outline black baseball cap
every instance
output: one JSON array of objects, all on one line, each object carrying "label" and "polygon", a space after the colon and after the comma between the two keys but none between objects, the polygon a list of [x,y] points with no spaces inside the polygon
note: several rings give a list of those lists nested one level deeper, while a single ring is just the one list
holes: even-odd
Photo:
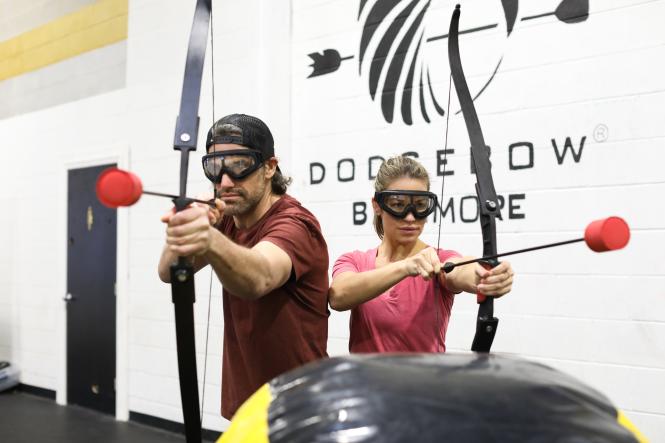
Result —
[{"label": "black baseball cap", "polygon": [[224,144],[231,143],[241,145],[254,150],[261,152],[266,160],[275,156],[274,151],[274,141],[271,132],[266,124],[260,119],[256,117],[244,114],[231,114],[220,119],[212,126],[208,132],[206,140],[206,151],[214,144]]}]

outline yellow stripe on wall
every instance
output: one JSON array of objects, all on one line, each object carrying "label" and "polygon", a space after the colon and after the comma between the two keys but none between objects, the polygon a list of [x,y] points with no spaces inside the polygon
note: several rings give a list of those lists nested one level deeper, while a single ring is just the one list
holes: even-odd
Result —
[{"label": "yellow stripe on wall", "polygon": [[0,43],[0,81],[42,68],[47,66],[92,50],[118,42],[126,39],[128,30],[128,0],[99,0],[94,3],[72,13],[8,40]]}]

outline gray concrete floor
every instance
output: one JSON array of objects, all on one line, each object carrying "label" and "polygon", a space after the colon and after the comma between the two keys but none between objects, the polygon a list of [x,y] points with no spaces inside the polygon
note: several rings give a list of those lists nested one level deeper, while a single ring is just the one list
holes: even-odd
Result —
[{"label": "gray concrete floor", "polygon": [[184,436],[130,422],[119,422],[113,417],[75,406],[59,406],[52,400],[17,391],[0,393],[0,443],[24,443],[45,442],[96,443],[137,442],[145,443],[184,442]]}]

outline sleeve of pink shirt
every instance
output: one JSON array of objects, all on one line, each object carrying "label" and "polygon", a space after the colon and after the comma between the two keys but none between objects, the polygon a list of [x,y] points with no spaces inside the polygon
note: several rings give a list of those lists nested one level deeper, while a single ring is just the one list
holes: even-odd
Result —
[{"label": "sleeve of pink shirt", "polygon": [[337,259],[333,266],[332,270],[332,274],[333,278],[338,274],[349,271],[357,273],[361,271],[358,261],[358,255],[363,254],[359,251],[353,251],[348,253],[344,254]]},{"label": "sleeve of pink shirt", "polygon": [[452,258],[458,257],[462,257],[461,256],[458,252],[453,250],[449,250],[439,249],[438,253],[440,262],[443,263]]}]

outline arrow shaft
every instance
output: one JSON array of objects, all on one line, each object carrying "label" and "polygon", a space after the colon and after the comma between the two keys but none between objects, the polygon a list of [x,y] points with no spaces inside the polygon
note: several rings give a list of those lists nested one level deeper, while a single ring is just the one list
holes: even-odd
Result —
[{"label": "arrow shaft", "polygon": [[178,197],[175,195],[157,192],[153,192],[144,190],[142,192],[143,194],[157,196],[173,199]]},{"label": "arrow shaft", "polygon": [[453,265],[451,266],[447,266],[444,272],[449,272],[456,267],[477,262],[495,259],[501,257],[527,252],[560,246],[580,242],[586,240],[583,238],[578,238],[576,239],[563,241],[542,245],[521,249],[502,253],[465,261],[457,263],[449,263],[446,265]]},{"label": "arrow shaft", "polygon": [[[157,192],[147,191],[145,190],[141,192],[144,194],[156,196],[164,197],[172,199],[176,199],[180,197],[175,195]],[[186,199],[190,202],[195,202],[205,204],[210,206],[214,206],[214,200],[205,201],[203,200],[192,198],[186,197]]]}]

